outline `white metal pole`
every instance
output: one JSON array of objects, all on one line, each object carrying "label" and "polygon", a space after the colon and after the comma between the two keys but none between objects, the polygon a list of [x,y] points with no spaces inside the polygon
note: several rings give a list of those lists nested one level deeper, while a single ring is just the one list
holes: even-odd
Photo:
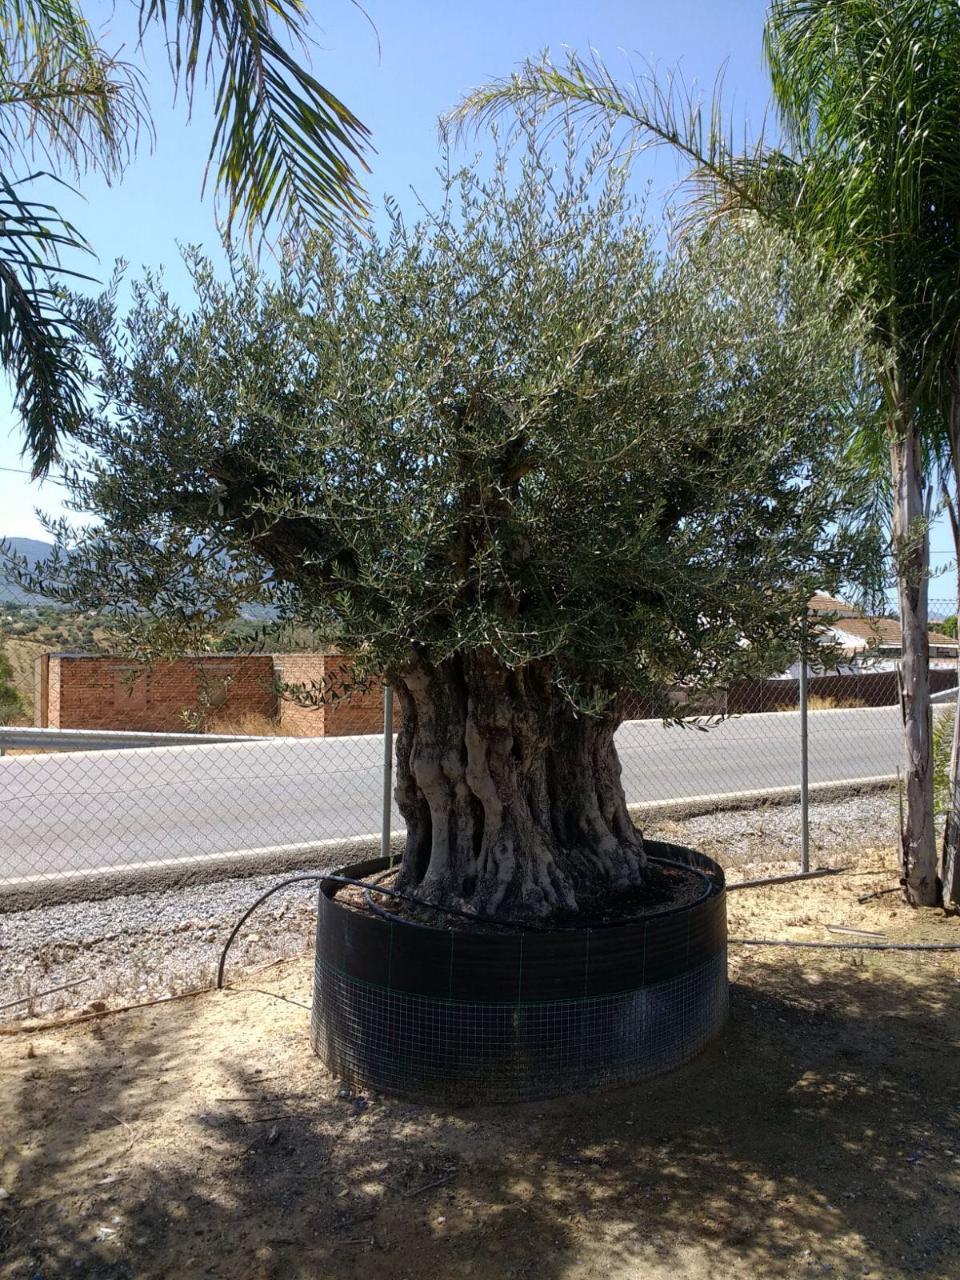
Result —
[{"label": "white metal pole", "polygon": [[393,756],[393,691],[390,685],[384,683],[383,760],[383,784],[381,840],[381,856],[387,858],[391,856],[392,790]]},{"label": "white metal pole", "polygon": [[802,631],[803,643],[800,660],[799,700],[801,760],[800,792],[801,824],[801,872],[809,872],[809,771],[808,748],[808,683],[806,645],[806,623]]}]

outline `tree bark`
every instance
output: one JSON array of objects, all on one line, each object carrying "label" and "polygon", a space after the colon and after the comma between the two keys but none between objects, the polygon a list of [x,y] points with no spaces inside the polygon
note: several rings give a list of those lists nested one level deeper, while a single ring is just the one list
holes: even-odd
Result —
[{"label": "tree bark", "polygon": [[[944,903],[960,905],[960,695],[955,706],[948,783],[948,803],[944,826],[941,866],[942,895]],[[960,378],[956,373],[951,377],[947,419],[948,440],[953,487],[952,496],[944,483],[944,495],[953,537],[956,563],[960,566]],[[955,634],[960,640],[960,578],[958,578]],[[960,684],[960,653],[958,653],[957,677]]]},{"label": "tree bark", "polygon": [[[950,761],[947,788],[948,802],[944,825],[941,864],[942,899],[945,905],[960,905],[960,696],[954,710]],[[956,549],[960,554],[960,530],[956,522],[956,509],[951,510],[951,521],[954,527]],[[960,586],[958,586],[957,617],[960,625]],[[956,669],[957,680],[960,685],[960,656],[959,654]]]},{"label": "tree bark", "polygon": [[625,889],[641,883],[645,861],[642,837],[629,818],[613,736],[619,724],[618,699],[599,716],[580,714],[555,686],[548,662],[534,661],[511,670],[488,652],[459,653],[435,666],[421,660],[392,679],[403,715],[397,742],[397,803],[408,827],[398,886],[428,900],[508,921],[545,918],[558,911],[577,911],[577,892]]},{"label": "tree bark", "polygon": [[916,905],[936,905],[940,899],[934,819],[932,763],[932,729],[929,674],[928,613],[928,538],[919,439],[911,412],[905,411],[890,431],[890,451],[893,486],[893,531],[896,556],[902,640],[901,661],[901,685],[903,780],[906,798],[905,818],[900,843],[900,856],[907,900]]}]

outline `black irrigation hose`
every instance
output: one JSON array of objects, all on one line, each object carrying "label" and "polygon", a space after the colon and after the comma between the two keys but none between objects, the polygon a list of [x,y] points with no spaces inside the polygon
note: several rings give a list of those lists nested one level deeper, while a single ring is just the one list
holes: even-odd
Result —
[{"label": "black irrigation hose", "polygon": [[847,868],[822,868],[816,870],[730,883],[725,886],[728,892],[736,890],[757,888],[843,874]]},{"label": "black irrigation hose", "polygon": [[[231,932],[222,950],[218,967],[217,990],[222,989],[227,954],[238,933],[247,920],[272,894],[292,884],[326,882],[355,886],[365,890],[365,898],[377,914],[395,920],[381,908],[374,907],[369,896],[374,892],[418,906],[451,915],[455,915],[476,922],[502,925],[502,921],[450,906],[443,906],[412,895],[335,873],[319,872],[291,877],[278,883],[259,896],[241,917]],[[511,927],[534,931],[540,926],[511,922]]]},{"label": "black irrigation hose", "polygon": [[[218,966],[217,989],[222,989],[227,955],[238,933],[249,917],[274,893],[292,884],[326,882],[355,886],[363,889],[366,903],[375,914],[390,922],[397,922],[399,918],[373,902],[371,893],[377,893],[417,906],[468,920],[473,923],[481,923],[503,927],[504,922],[495,918],[451,906],[445,906],[427,901],[413,895],[335,873],[317,872],[290,877],[273,886],[255,900],[234,926],[222,950]],[[707,898],[716,886],[709,876],[697,868],[665,859],[650,859],[661,864],[681,866],[699,875],[706,883],[706,889],[698,902]],[[543,932],[544,926],[528,923],[511,921],[508,927],[528,932]],[[660,912],[648,913],[652,916],[667,914],[675,910],[687,909],[697,903],[688,903],[679,908],[672,907]]]},{"label": "black irrigation hose", "polygon": [[761,946],[787,948],[886,951],[937,952],[960,952],[960,944],[932,943],[895,943],[891,942],[865,943],[822,942],[814,941],[730,938],[727,944],[732,945]]},{"label": "black irrigation hose", "polygon": [[255,901],[241,917],[231,932],[222,950],[218,966],[217,987],[218,991],[223,988],[224,971],[226,959],[229,949],[238,933],[246,921],[261,904],[274,893],[292,884],[311,882],[326,879],[325,873],[295,876],[284,880],[273,886],[259,897]]}]

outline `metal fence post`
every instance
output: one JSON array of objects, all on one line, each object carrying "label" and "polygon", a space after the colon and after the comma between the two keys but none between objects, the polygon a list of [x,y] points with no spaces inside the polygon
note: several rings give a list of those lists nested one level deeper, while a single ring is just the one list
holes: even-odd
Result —
[{"label": "metal fence post", "polygon": [[809,771],[808,748],[808,682],[806,644],[806,622],[802,632],[803,640],[800,659],[799,695],[800,744],[801,750],[800,796],[801,824],[801,872],[809,872]]},{"label": "metal fence post", "polygon": [[384,683],[383,754],[383,784],[381,838],[381,856],[387,858],[391,856],[392,790],[393,756],[393,691],[390,685]]}]

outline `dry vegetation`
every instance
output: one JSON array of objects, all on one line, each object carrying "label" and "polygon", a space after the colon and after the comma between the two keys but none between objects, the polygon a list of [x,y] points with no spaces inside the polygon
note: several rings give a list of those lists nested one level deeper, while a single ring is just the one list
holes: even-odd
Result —
[{"label": "dry vegetation", "polygon": [[[873,705],[860,698],[853,696],[842,697],[813,694],[808,697],[808,710],[812,712],[817,711],[844,709],[861,709]],[[766,705],[765,710],[779,712],[795,712],[799,709],[796,698],[780,702],[774,701]]]},{"label": "dry vegetation", "polygon": [[226,708],[222,713],[212,713],[206,717],[202,731],[216,734],[262,736],[285,736],[285,732],[275,718],[251,711],[232,712]]},{"label": "dry vegetation", "polygon": [[808,711],[843,709],[857,709],[869,706],[864,700],[856,697],[842,697],[828,696],[813,694],[808,700]]},{"label": "dry vegetation", "polygon": [[11,607],[0,602],[0,649],[9,661],[13,671],[12,682],[21,699],[23,710],[15,723],[32,723],[35,686],[35,660],[46,652],[76,651],[93,652],[108,642],[108,631],[96,624],[86,615],[62,614],[48,608],[38,611],[38,617],[3,613]]},{"label": "dry vegetation", "polygon": [[48,647],[45,643],[38,641],[8,638],[2,641],[2,649],[10,663],[13,673],[12,682],[20,697],[24,710],[17,721],[31,724],[34,698],[34,679],[35,661]]},{"label": "dry vegetation", "polygon": [[319,709],[313,724],[297,720],[292,725],[282,726],[278,719],[254,712],[232,712],[227,708],[221,713],[212,714],[206,718],[202,731],[211,733],[262,736],[313,737],[321,734],[322,723]]},{"label": "dry vegetation", "polygon": [[[640,1086],[537,1105],[448,1111],[344,1093],[312,1055],[308,1039],[309,957],[239,980],[232,990],[65,1026],[37,1026],[0,1037],[0,1272],[13,1280],[80,1276],[113,1280],[212,1276],[227,1280],[440,1277],[642,1280],[893,1280],[956,1276],[960,1158],[956,1056],[960,1034],[960,962],[955,954],[780,951],[733,947],[733,1016],[721,1040],[676,1074]],[[959,940],[958,923],[939,914],[910,912],[886,896],[858,905],[858,894],[891,884],[880,857],[838,879],[730,895],[731,933],[825,938],[825,923],[875,929],[892,938]]]}]

